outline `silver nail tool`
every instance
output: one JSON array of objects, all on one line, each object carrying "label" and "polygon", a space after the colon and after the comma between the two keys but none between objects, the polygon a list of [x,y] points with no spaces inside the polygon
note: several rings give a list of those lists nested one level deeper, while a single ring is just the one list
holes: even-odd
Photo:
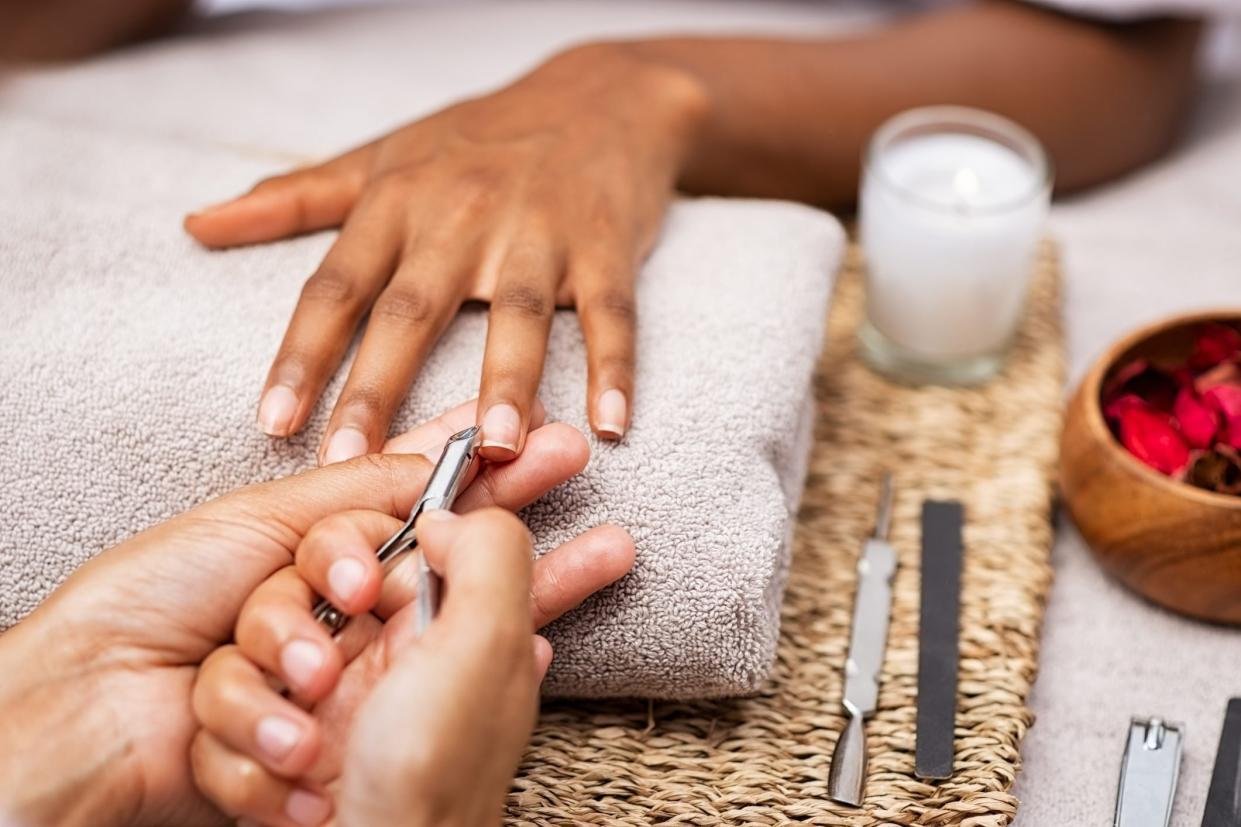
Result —
[{"label": "silver nail tool", "polygon": [[[404,553],[418,550],[414,526],[420,515],[428,510],[451,510],[465,480],[478,461],[478,451],[481,441],[481,429],[475,426],[452,435],[447,442],[421,496],[413,508],[405,524],[380,546],[376,554],[385,571],[389,570]],[[434,618],[439,604],[439,578],[431,569],[423,555],[418,554],[415,588],[415,631],[420,637]],[[321,598],[313,609],[313,616],[335,635],[347,624],[350,617],[326,600]]]},{"label": "silver nail tool", "polygon": [[1180,766],[1184,728],[1182,724],[1167,722],[1155,716],[1148,719],[1133,718],[1130,723],[1124,756],[1122,760],[1113,827],[1166,827],[1170,820]]},{"label": "silver nail tool", "polygon": [[858,581],[853,614],[849,653],[845,668],[844,707],[850,717],[834,748],[828,777],[827,794],[832,800],[859,807],[864,796],[867,755],[863,721],[876,710],[880,672],[884,657],[891,602],[891,581],[896,569],[896,554],[888,542],[893,498],[893,486],[890,474],[884,474],[877,519],[873,535],[865,544],[858,562]]}]

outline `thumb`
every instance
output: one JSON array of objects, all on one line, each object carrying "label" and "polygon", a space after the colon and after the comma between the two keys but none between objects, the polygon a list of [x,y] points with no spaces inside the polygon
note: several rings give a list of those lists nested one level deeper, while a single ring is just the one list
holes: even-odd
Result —
[{"label": "thumb", "polygon": [[207,503],[194,510],[199,516],[261,523],[266,534],[272,531],[287,532],[290,536],[290,547],[294,547],[314,523],[332,514],[355,509],[377,510],[403,519],[408,515],[424,487],[433,467],[430,461],[422,455],[389,454],[385,455],[365,455],[350,461],[305,471],[292,476],[243,488]]},{"label": "thumb", "polygon": [[373,142],[325,163],[265,179],[246,194],[187,216],[184,222],[185,229],[204,246],[216,248],[270,241],[341,225],[353,208],[366,181],[366,176],[377,145]]}]

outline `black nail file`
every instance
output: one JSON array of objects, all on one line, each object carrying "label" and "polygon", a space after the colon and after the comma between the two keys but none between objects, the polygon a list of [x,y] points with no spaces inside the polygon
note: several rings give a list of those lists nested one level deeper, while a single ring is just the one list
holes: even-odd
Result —
[{"label": "black nail file", "polygon": [[1241,698],[1233,698],[1228,702],[1201,827],[1241,827]]},{"label": "black nail file", "polygon": [[926,779],[946,779],[952,776],[954,759],[953,744],[958,678],[960,582],[963,556],[963,508],[960,502],[928,501],[923,502],[922,517],[921,595],[916,738],[915,776]]}]

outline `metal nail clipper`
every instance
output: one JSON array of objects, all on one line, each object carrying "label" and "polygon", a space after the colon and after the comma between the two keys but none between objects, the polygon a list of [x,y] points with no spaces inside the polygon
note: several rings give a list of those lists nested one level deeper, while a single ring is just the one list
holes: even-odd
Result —
[{"label": "metal nail clipper", "polygon": [[[451,510],[464,482],[478,462],[478,452],[481,441],[481,429],[476,425],[452,435],[447,442],[421,496],[413,508],[405,524],[377,549],[376,554],[386,573],[407,552],[417,553],[417,540],[414,526],[421,513],[432,510]],[[415,586],[415,631],[420,637],[434,618],[439,606],[439,579],[421,554],[417,554],[417,570]],[[350,617],[323,598],[313,607],[313,616],[336,635],[347,623]]]},{"label": "metal nail clipper", "polygon": [[829,770],[827,793],[832,800],[859,807],[864,796],[867,756],[863,721],[876,710],[880,672],[884,657],[891,602],[891,580],[896,570],[896,553],[887,541],[890,528],[893,494],[892,480],[890,474],[884,474],[878,514],[873,536],[866,541],[858,562],[858,582],[853,613],[850,645],[846,666],[843,704],[850,718],[835,746]]},{"label": "metal nail clipper", "polygon": [[1184,726],[1155,717],[1131,719],[1120,775],[1113,827],[1166,827],[1170,822],[1181,760]]}]

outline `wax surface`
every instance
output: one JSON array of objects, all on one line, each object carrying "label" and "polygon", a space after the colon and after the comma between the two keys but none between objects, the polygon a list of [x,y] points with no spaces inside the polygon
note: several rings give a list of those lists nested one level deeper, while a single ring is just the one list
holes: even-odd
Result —
[{"label": "wax surface", "polygon": [[898,186],[943,206],[973,209],[993,207],[1013,203],[1029,193],[1037,183],[1033,166],[1008,147],[985,138],[964,134],[937,134],[908,139],[889,146],[878,161],[879,173]]},{"label": "wax surface", "polygon": [[861,234],[868,266],[868,319],[887,339],[916,357],[934,361],[970,358],[999,352],[1005,347],[1017,323],[1049,201],[1037,167],[1006,146],[975,135],[946,133],[911,138],[886,146],[868,169],[861,196]]}]

